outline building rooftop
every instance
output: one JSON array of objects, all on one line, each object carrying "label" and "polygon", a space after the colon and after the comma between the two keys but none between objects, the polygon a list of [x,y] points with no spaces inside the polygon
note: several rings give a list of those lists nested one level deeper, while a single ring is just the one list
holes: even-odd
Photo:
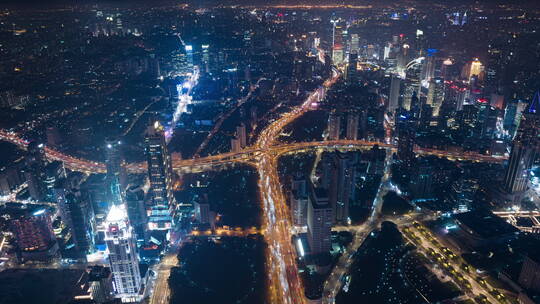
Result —
[{"label": "building rooftop", "polygon": [[477,234],[483,238],[495,238],[501,236],[519,232],[519,230],[507,222],[502,218],[489,211],[478,210],[454,215],[454,218]]}]

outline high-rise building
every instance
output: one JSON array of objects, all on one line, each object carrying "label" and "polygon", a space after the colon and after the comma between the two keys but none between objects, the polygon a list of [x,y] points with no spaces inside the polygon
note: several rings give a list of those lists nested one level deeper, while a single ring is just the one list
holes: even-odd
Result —
[{"label": "high-rise building", "polygon": [[527,108],[527,103],[523,101],[519,100],[513,100],[507,104],[505,111],[504,117],[503,124],[504,129],[507,130],[509,137],[513,138],[519,125],[522,116],[522,112]]},{"label": "high-rise building", "polygon": [[414,148],[416,135],[415,131],[411,128],[407,126],[398,126],[398,148],[397,155],[399,160],[408,165],[412,165],[415,158]]},{"label": "high-rise building", "polygon": [[87,254],[91,254],[94,250],[96,226],[94,212],[87,193],[79,189],[73,188],[69,185],[69,180],[65,179],[61,179],[57,183],[54,190],[56,199],[58,204],[62,220],[70,230],[73,239],[73,243],[81,259],[85,259]]},{"label": "high-rise building", "polygon": [[123,203],[123,193],[125,190],[126,178],[126,174],[123,157],[122,148],[122,142],[116,138],[110,138],[106,140],[106,149],[105,147],[106,161],[108,194],[110,203],[118,205]]},{"label": "high-rise building", "polygon": [[349,219],[349,208],[351,196],[354,177],[355,172],[353,163],[352,159],[349,158],[347,154],[337,154],[338,168],[338,174],[337,189],[335,207],[335,221],[342,224],[347,224]]},{"label": "high-rise building", "polygon": [[432,78],[429,84],[427,99],[427,103],[433,107],[433,116],[438,118],[440,109],[444,100],[444,82],[442,78]]},{"label": "high-rise building", "polygon": [[421,160],[416,162],[415,166],[412,171],[411,181],[409,185],[413,199],[417,200],[420,199],[431,199],[433,195],[433,179],[434,181],[433,172],[433,166],[426,160]]},{"label": "high-rise building", "polygon": [[109,253],[108,257],[113,275],[114,290],[117,298],[121,298],[122,302],[136,302],[140,300],[141,296],[140,292],[142,283],[139,266],[137,253],[132,228],[129,224],[126,210],[124,205],[113,205],[110,209],[105,222],[105,239]]},{"label": "high-rise building", "polygon": [[50,213],[45,209],[40,209],[30,212],[26,212],[17,218],[13,219],[11,223],[11,229],[15,237],[17,248],[23,260],[35,260],[46,261],[58,255],[58,245],[56,241],[52,227]]},{"label": "high-rise building", "polygon": [[399,106],[400,89],[401,79],[396,75],[392,75],[390,88],[389,97],[388,111],[390,112],[394,112]]},{"label": "high-rise building", "polygon": [[350,55],[349,53],[349,58],[346,73],[346,80],[350,83],[356,83],[358,80],[358,73],[357,69],[358,61],[358,54],[356,53],[351,53]]},{"label": "high-rise building", "polygon": [[46,183],[45,185],[46,175],[45,168],[47,164],[45,153],[45,148],[42,143],[38,143],[34,141],[35,142],[30,142],[27,148],[27,152],[25,158],[25,166],[24,173],[26,180],[28,184],[28,190],[31,198],[38,201],[43,201],[46,197]]},{"label": "high-rise building", "polygon": [[312,254],[326,253],[330,251],[331,247],[331,228],[333,224],[333,212],[326,189],[322,188],[315,188],[310,182],[310,189],[307,216],[307,226],[308,240]]},{"label": "high-rise building", "polygon": [[530,255],[525,258],[518,280],[521,286],[527,290],[533,291],[540,292],[540,262],[537,256]]},{"label": "high-rise building", "polygon": [[293,225],[299,227],[306,226],[307,222],[307,209],[308,205],[307,186],[307,181],[305,177],[300,175],[301,176],[294,176],[292,181],[291,190],[292,188],[291,199],[291,209]]},{"label": "high-rise building", "polygon": [[351,53],[353,52],[357,52],[359,51],[359,47],[360,41],[358,34],[351,34],[351,42],[350,49]]},{"label": "high-rise building", "polygon": [[246,127],[244,123],[241,123],[240,125],[236,127],[236,135],[239,141],[240,146],[242,149],[246,147],[247,145],[247,136]]},{"label": "high-rise building", "polygon": [[470,82],[472,78],[476,76],[476,77],[480,79],[483,77],[484,67],[482,63],[480,62],[478,58],[475,58],[470,64],[469,69],[467,74],[467,78],[469,82]]},{"label": "high-rise building", "polygon": [[516,135],[513,141],[510,157],[506,171],[504,181],[504,189],[509,193],[521,192],[527,189],[528,182],[531,168],[540,148],[540,92],[537,92],[534,97],[528,109],[524,112]]},{"label": "high-rise building", "polygon": [[407,110],[411,110],[412,104],[411,100],[413,96],[419,97],[421,92],[421,81],[420,77],[421,67],[420,60],[412,64],[407,68],[406,73],[406,79],[404,83],[403,107]]},{"label": "high-rise building", "polygon": [[81,276],[76,284],[80,289],[73,299],[73,303],[88,303],[89,300],[96,304],[109,303],[114,300],[113,279],[110,268],[96,265],[94,266],[90,266],[86,269],[85,273]]},{"label": "high-rise building", "polygon": [[63,162],[57,161],[53,161],[46,166],[45,171],[45,181],[44,181],[46,189],[46,197],[47,201],[52,202],[56,199],[54,191],[55,186],[58,180],[66,177],[66,173]]},{"label": "high-rise building", "polygon": [[145,139],[145,150],[147,158],[148,170],[148,175],[150,183],[150,190],[151,198],[150,207],[148,213],[149,218],[148,227],[152,230],[166,230],[170,229],[173,223],[172,216],[172,212],[175,202],[173,194],[173,173],[172,169],[171,158],[168,152],[164,132],[164,128],[156,121],[154,124],[148,127]]},{"label": "high-rise building", "polygon": [[331,140],[339,140],[340,135],[341,131],[341,118],[339,114],[334,111],[333,111],[329,114],[328,127],[328,139]]},{"label": "high-rise building", "polygon": [[210,206],[207,195],[203,195],[205,196],[199,197],[199,200],[195,202],[194,206],[195,212],[195,217],[198,222],[202,224],[209,224],[211,223],[211,219]]},{"label": "high-rise building", "polygon": [[145,193],[143,187],[140,185],[129,185],[126,191],[125,200],[127,209],[127,213],[130,224],[133,228],[136,235],[136,240],[144,242],[145,238],[145,234],[147,225],[147,216],[145,208]]},{"label": "high-rise building", "polygon": [[240,139],[236,136],[231,138],[231,151],[234,152],[240,152],[242,148],[241,147]]},{"label": "high-rise building", "polygon": [[347,123],[346,138],[349,140],[357,140],[358,138],[359,117],[358,113],[353,112],[349,112],[347,116]]}]

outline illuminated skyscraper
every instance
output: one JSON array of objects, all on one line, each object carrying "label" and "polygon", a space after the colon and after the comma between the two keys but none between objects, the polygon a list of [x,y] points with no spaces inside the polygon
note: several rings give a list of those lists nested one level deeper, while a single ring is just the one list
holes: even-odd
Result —
[{"label": "illuminated skyscraper", "polygon": [[433,116],[438,117],[440,109],[444,100],[444,82],[442,78],[434,78],[430,80],[427,98],[427,103],[433,107]]},{"label": "illuminated skyscraper", "polygon": [[333,219],[334,215],[331,207],[326,189],[320,188],[315,188],[311,183],[310,185],[307,218],[307,227],[308,239],[312,254],[326,253],[330,251],[331,247],[331,228],[333,224]]},{"label": "illuminated skyscraper", "polygon": [[62,179],[57,182],[54,190],[60,213],[62,219],[69,229],[72,235],[75,247],[81,259],[85,259],[87,254],[93,253],[94,249],[95,225],[95,219],[94,212],[87,193],[77,189],[70,189],[69,182],[67,179]]},{"label": "illuminated skyscraper", "polygon": [[349,140],[357,140],[358,138],[359,115],[359,114],[354,112],[351,112],[347,114],[347,123],[346,138]]},{"label": "illuminated skyscraper", "polygon": [[336,222],[343,224],[347,224],[349,217],[349,207],[352,190],[352,183],[354,179],[354,168],[352,160],[345,154],[337,153],[338,173],[338,180],[336,189],[330,189],[338,192],[336,194],[335,210]]},{"label": "illuminated skyscraper", "polygon": [[329,114],[328,127],[328,139],[331,140],[338,140],[340,136],[341,129],[341,125],[340,120],[341,122],[341,117],[334,111],[333,111]]},{"label": "illuminated skyscraper", "polygon": [[[409,126],[406,122],[401,122],[403,123],[398,122],[398,148],[397,155],[399,160],[408,165],[411,165],[415,158],[414,148],[415,142],[416,134],[413,128]],[[410,119],[408,118],[402,118],[405,119]]]},{"label": "illuminated skyscraper", "polygon": [[351,37],[351,45],[350,49],[351,53],[354,52],[358,52],[359,48],[359,38],[358,34],[352,34]]},{"label": "illuminated skyscraper", "polygon": [[400,89],[401,79],[396,75],[392,75],[391,83],[390,88],[389,98],[388,111],[390,112],[394,112],[398,107],[399,109],[399,103]]},{"label": "illuminated skyscraper", "polygon": [[123,193],[125,190],[126,175],[122,150],[122,142],[116,138],[110,138],[106,140],[106,146],[105,150],[106,156],[107,182],[108,198],[111,203],[117,205],[123,203]]},{"label": "illuminated skyscraper", "polygon": [[351,83],[356,83],[358,80],[357,63],[358,65],[358,54],[354,53],[350,53],[352,54],[349,54],[349,61],[347,66],[346,75],[346,80]]},{"label": "illuminated skyscraper", "polygon": [[172,224],[172,210],[174,205],[173,186],[173,176],[171,158],[168,152],[164,132],[164,128],[156,121],[154,124],[148,127],[145,139],[145,150],[147,158],[148,170],[148,175],[150,182],[151,203],[149,213],[149,221],[148,225],[150,230],[166,230],[171,228]]},{"label": "illuminated skyscraper", "polygon": [[126,210],[124,205],[113,205],[110,209],[105,222],[105,239],[109,253],[108,257],[113,275],[115,293],[117,298],[121,298],[122,302],[135,302],[139,301],[141,297],[140,293],[142,282],[139,268],[138,259],[132,228],[129,224]]},{"label": "illuminated skyscraper", "polygon": [[484,71],[484,67],[482,63],[477,59],[479,58],[475,58],[470,64],[470,66],[467,77],[468,81],[471,81],[472,77],[477,76],[475,77],[481,78]]},{"label": "illuminated skyscraper", "polygon": [[530,174],[530,170],[537,155],[540,150],[540,92],[537,92],[528,109],[524,112],[518,128],[517,133],[513,141],[510,157],[506,171],[504,181],[504,189],[509,193],[521,192],[527,189],[528,182]]},{"label": "illuminated skyscraper", "polygon": [[236,129],[236,135],[239,141],[240,145],[240,146],[242,149],[246,147],[247,145],[247,136],[246,127],[244,123],[241,123]]},{"label": "illuminated skyscraper", "polygon": [[46,176],[45,168],[47,164],[45,153],[45,148],[42,143],[30,142],[27,148],[27,152],[25,158],[25,164],[24,173],[28,186],[28,191],[32,199],[42,201],[46,198],[47,191],[45,182]]}]

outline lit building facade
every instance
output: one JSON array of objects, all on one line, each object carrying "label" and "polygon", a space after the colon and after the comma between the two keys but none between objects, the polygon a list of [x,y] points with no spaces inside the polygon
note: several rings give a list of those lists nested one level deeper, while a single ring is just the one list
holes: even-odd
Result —
[{"label": "lit building facade", "polygon": [[537,92],[529,108],[524,112],[516,135],[513,141],[510,157],[506,171],[503,185],[506,192],[511,193],[522,192],[527,189],[531,168],[540,148],[540,93]]},{"label": "lit building facade", "polygon": [[109,253],[108,257],[113,275],[113,284],[116,296],[124,302],[136,302],[140,300],[141,296],[140,292],[142,283],[139,267],[138,260],[133,232],[128,220],[127,213],[124,205],[113,205],[110,210],[105,223],[105,239]]},{"label": "lit building facade", "polygon": [[175,200],[174,199],[172,186],[173,180],[173,173],[172,169],[171,158],[168,152],[165,138],[164,129],[157,121],[151,126],[149,126],[147,132],[145,140],[145,146],[148,168],[148,175],[150,183],[151,202],[148,212],[148,227],[152,230],[167,230],[171,228],[172,224],[172,212]]}]

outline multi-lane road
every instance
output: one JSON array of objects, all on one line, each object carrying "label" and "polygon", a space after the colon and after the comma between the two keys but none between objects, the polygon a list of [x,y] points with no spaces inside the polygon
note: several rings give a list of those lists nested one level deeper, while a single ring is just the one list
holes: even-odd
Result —
[{"label": "multi-lane road", "polygon": [[292,244],[292,229],[288,214],[288,208],[279,178],[277,169],[279,154],[270,149],[277,141],[284,127],[311,109],[312,103],[323,99],[326,90],[334,84],[341,75],[335,70],[332,77],[323,83],[323,87],[310,93],[304,102],[281,116],[263,130],[254,146],[259,153],[256,164],[259,175],[259,181],[260,193],[263,205],[263,226],[264,234],[268,244],[267,261],[269,276],[269,289],[270,303],[300,304],[305,303],[304,290],[298,272],[296,262],[296,254]]}]

